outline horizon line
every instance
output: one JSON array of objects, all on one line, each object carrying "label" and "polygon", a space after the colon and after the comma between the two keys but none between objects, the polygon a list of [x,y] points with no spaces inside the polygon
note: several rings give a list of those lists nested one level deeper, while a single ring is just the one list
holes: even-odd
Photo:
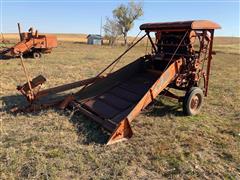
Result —
[{"label": "horizon line", "polygon": [[[98,33],[78,33],[72,32],[74,33],[68,32],[69,33],[61,32],[54,32],[56,33],[49,32],[51,33],[45,32],[41,32],[38,34],[54,34],[58,35],[56,34],[60,35],[63,34],[68,35],[73,34],[78,35],[82,34],[83,35],[96,34],[100,34]],[[213,37],[233,37],[240,38],[240,34],[239,36],[231,35],[216,35]],[[2,33],[1,31],[1,34],[4,34],[2,35],[7,34],[19,34],[17,33]],[[130,35],[127,37],[136,37],[134,35]]]}]

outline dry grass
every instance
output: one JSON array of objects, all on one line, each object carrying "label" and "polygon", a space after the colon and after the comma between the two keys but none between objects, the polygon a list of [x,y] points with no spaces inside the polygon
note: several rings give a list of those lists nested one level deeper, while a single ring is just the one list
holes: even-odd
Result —
[{"label": "dry grass", "polygon": [[[229,49],[235,49],[239,44],[232,47],[231,43],[225,43],[226,39],[217,41],[218,52],[213,61],[211,76],[209,96],[205,99],[205,104],[201,114],[194,117],[187,117],[183,116],[180,105],[173,100],[165,98],[158,99],[157,103],[144,112],[133,121],[132,126],[135,135],[128,141],[108,146],[101,144],[106,138],[106,134],[102,133],[99,126],[82,115],[74,115],[70,112],[63,112],[55,110],[48,110],[33,114],[19,114],[15,116],[8,113],[8,109],[16,103],[23,103],[23,99],[15,90],[16,85],[26,81],[18,59],[9,60],[0,62],[0,69],[1,73],[0,80],[0,98],[2,112],[1,119],[2,125],[0,151],[0,179],[93,179],[220,179],[240,179],[240,113],[239,68],[240,61],[238,48],[234,53]],[[44,87],[48,87],[93,76],[109,63],[124,50],[124,47],[92,46],[73,42],[60,42],[58,48],[54,50],[52,54],[46,55],[38,62],[31,59],[26,59],[25,63],[32,77],[42,73],[48,80]],[[121,65],[131,61],[145,53],[145,47],[137,47],[124,58]]]},{"label": "dry grass", "polygon": [[[58,40],[61,41],[66,41],[70,42],[68,41],[75,42],[73,41],[80,42],[85,42],[86,44],[87,40],[87,34],[54,34],[56,35]],[[11,40],[11,41],[15,41],[19,39],[19,35],[15,33],[10,34],[10,33],[6,34],[3,34],[5,40],[6,39]],[[43,34],[45,34],[44,32]]]},{"label": "dry grass", "polygon": [[[57,40],[59,41],[70,42],[87,43],[87,38],[88,34],[53,34],[57,36]],[[4,39],[9,40],[12,42],[16,42],[19,38],[19,35],[15,33],[5,33],[7,34],[3,34],[4,38]],[[124,44],[124,40],[123,37],[120,36],[116,41],[116,44]],[[146,44],[147,38],[145,38],[138,44],[144,45]],[[135,38],[136,37],[128,37],[128,43],[131,43]],[[108,40],[106,39],[104,39],[103,42],[104,44],[108,44]],[[45,34],[44,32],[43,34]]]}]

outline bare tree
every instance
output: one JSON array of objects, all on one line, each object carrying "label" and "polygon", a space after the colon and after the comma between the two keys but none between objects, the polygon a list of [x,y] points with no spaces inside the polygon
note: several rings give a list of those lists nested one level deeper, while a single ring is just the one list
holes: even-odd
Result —
[{"label": "bare tree", "polygon": [[123,35],[124,39],[124,44],[127,45],[127,34],[132,27],[133,29],[134,23],[134,21],[138,19],[139,17],[143,15],[143,8],[141,3],[136,3],[133,1],[132,1],[128,3],[128,5],[121,4],[120,6],[113,10],[113,15],[117,22],[120,27],[121,33]]},{"label": "bare tree", "polygon": [[106,20],[106,22],[104,26],[103,27],[105,33],[105,37],[109,40],[109,45],[113,45],[115,42],[117,38],[121,33],[120,32],[120,27],[118,23],[113,19],[111,19],[107,17]]}]

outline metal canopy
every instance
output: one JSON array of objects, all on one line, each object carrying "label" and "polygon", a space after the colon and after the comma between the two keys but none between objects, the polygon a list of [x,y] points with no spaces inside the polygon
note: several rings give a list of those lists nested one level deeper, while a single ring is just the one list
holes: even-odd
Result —
[{"label": "metal canopy", "polygon": [[140,26],[140,30],[152,31],[161,30],[165,30],[172,29],[170,30],[177,29],[192,29],[196,30],[205,29],[220,29],[221,27],[217,23],[207,20],[193,20],[191,21],[184,21],[172,22],[154,23],[149,23],[143,24]]}]

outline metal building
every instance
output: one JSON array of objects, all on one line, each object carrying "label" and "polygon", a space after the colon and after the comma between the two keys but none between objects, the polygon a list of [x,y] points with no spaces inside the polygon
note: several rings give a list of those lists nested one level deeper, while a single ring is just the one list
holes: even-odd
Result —
[{"label": "metal building", "polygon": [[87,44],[100,45],[102,45],[102,41],[103,39],[101,35],[93,34],[89,34],[87,37]]}]

